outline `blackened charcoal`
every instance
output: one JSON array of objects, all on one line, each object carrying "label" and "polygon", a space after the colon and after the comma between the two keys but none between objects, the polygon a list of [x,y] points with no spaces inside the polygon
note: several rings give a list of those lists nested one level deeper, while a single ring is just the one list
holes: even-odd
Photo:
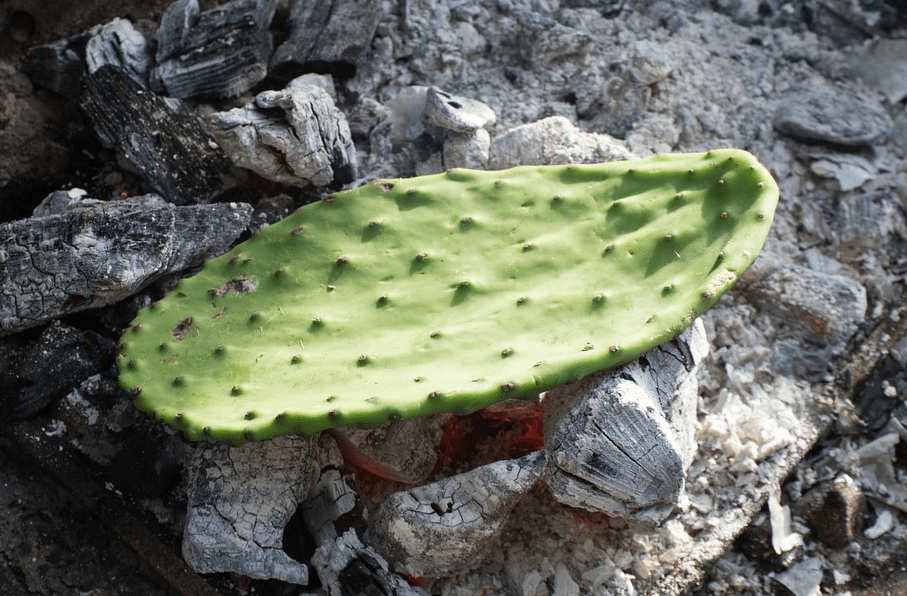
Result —
[{"label": "blackened charcoal", "polygon": [[178,100],[161,97],[142,87],[117,67],[106,65],[85,77],[85,90],[80,103],[101,140],[122,150],[126,158],[165,199],[175,204],[209,203],[232,185],[230,162],[196,115]]},{"label": "blackened charcoal", "polygon": [[176,98],[202,97],[211,98],[235,97],[249,90],[265,78],[273,47],[269,27],[279,0],[236,0],[205,12],[200,12],[197,0],[180,0],[172,5],[164,15],[154,38],[159,44],[151,84],[156,92]]},{"label": "blackened charcoal", "polygon": [[869,375],[859,383],[854,392],[853,402],[857,416],[865,423],[868,430],[873,431],[878,431],[888,423],[895,408],[904,401],[900,398],[907,392],[907,365],[895,352],[883,357]]},{"label": "blackened charcoal", "polygon": [[248,225],[252,210],[251,206],[237,203],[179,207],[168,204],[150,205],[138,198],[71,210],[58,215],[37,217],[0,224],[0,335],[12,333],[42,324],[66,314],[114,303],[138,291],[160,277],[186,269],[224,252]]},{"label": "blackened charcoal", "polygon": [[115,65],[123,69],[133,79],[143,85],[147,85],[151,59],[145,39],[128,20],[118,18],[102,26],[95,26],[85,32],[46,45],[30,48],[23,60],[22,69],[31,76],[32,81],[70,99],[77,99],[82,91],[82,79],[87,72],[93,72],[105,64]]},{"label": "blackened charcoal", "polygon": [[179,483],[182,466],[177,453],[173,452],[172,445],[167,439],[166,431],[159,425],[137,425],[131,428],[120,449],[106,468],[106,472],[116,486],[142,498],[149,498],[163,497]]},{"label": "blackened charcoal", "polygon": [[284,83],[303,73],[314,72],[333,75],[341,80],[355,76],[356,67],[363,54],[370,46],[378,24],[382,3],[378,0],[339,0],[319,2],[311,2],[307,0],[295,0],[291,3],[290,32],[287,40],[277,48],[271,61],[271,75]]},{"label": "blackened charcoal", "polygon": [[14,419],[24,419],[34,415],[76,387],[81,381],[113,364],[116,351],[115,342],[93,332],[80,330],[62,324],[57,320],[48,327],[27,353],[16,371],[5,371],[4,378],[14,386],[9,387],[5,403],[1,404],[4,416]]},{"label": "blackened charcoal", "polygon": [[30,48],[23,59],[22,68],[31,78],[35,84],[49,89],[69,99],[78,98],[81,92],[81,80],[86,71],[85,60],[85,50],[88,42],[101,28],[95,27],[90,30],[49,44]]}]

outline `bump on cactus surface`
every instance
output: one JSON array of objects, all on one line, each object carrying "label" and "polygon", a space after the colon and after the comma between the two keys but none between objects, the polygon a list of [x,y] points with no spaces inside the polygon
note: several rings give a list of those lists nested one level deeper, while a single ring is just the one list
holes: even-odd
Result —
[{"label": "bump on cactus surface", "polygon": [[182,280],[172,293],[139,315],[121,339],[120,381],[138,406],[195,439],[215,439],[237,444],[292,433],[313,433],[333,426],[373,426],[386,421],[442,412],[466,413],[507,398],[536,396],[539,392],[630,360],[678,334],[722,295],[754,260],[767,235],[779,194],[772,176],[747,152],[727,149],[697,154],[662,155],[641,160],[574,166],[523,166],[503,171],[456,170],[410,179],[381,180],[305,207],[204,266],[198,275]]}]

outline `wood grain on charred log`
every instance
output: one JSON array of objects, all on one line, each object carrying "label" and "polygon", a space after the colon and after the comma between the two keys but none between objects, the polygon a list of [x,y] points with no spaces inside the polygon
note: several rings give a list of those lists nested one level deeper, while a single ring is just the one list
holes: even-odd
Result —
[{"label": "wood grain on charred log", "polygon": [[377,27],[382,8],[381,2],[377,0],[336,0],[329,2],[310,2],[303,0],[294,0],[291,7],[290,22],[290,34],[287,40],[277,48],[271,60],[271,75],[285,82],[305,72],[316,72],[333,75],[344,80],[354,76],[357,64],[365,51],[369,48]]},{"label": "wood grain on charred log", "polygon": [[137,197],[128,201],[105,203],[45,217],[37,217],[0,224],[0,335],[11,333],[41,324],[63,315],[117,302],[164,275],[186,269],[226,250],[232,242],[248,225],[252,208],[241,203],[178,207],[161,202],[155,205],[150,197]]},{"label": "wood grain on charred log", "polygon": [[124,156],[165,199],[177,205],[211,202],[231,186],[231,165],[221,149],[196,115],[179,100],[161,97],[144,88],[117,67],[106,65],[84,78],[85,89],[80,103],[102,141],[123,151]]}]

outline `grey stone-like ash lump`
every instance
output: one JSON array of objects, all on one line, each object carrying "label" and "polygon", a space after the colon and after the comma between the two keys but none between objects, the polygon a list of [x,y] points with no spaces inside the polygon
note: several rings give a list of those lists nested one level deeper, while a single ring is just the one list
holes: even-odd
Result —
[{"label": "grey stone-like ash lump", "polygon": [[209,119],[210,129],[235,165],[249,169],[270,180],[293,186],[341,186],[357,179],[356,154],[345,116],[335,106],[329,94],[319,86],[303,83],[298,86],[292,85],[281,91],[266,91],[258,94],[252,102],[240,108],[214,114]]}]

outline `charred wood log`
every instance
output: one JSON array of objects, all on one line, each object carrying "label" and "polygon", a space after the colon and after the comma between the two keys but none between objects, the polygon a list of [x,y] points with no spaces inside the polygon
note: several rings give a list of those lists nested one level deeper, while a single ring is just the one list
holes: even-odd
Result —
[{"label": "charred wood log", "polygon": [[199,118],[180,101],[158,96],[139,85],[117,67],[106,65],[85,77],[85,90],[81,100],[81,106],[88,116],[101,140],[122,150],[126,158],[164,198],[175,204],[209,203],[232,185],[230,164],[223,152],[205,128]]},{"label": "charred wood log", "polygon": [[56,215],[37,217],[0,224],[0,335],[12,333],[47,322],[62,315],[117,302],[163,276],[191,267],[227,250],[232,242],[248,225],[252,210],[249,205],[232,203],[203,206],[176,207],[160,201],[156,204],[147,196],[70,210]]},{"label": "charred wood log", "polygon": [[549,391],[546,402],[546,448],[550,455],[547,483],[554,497],[565,504],[653,525],[661,522],[671,514],[684,492],[686,471],[697,449],[694,436],[698,395],[697,368],[709,350],[703,325],[698,319],[689,329],[675,339],[650,350],[641,358],[615,369],[587,377],[579,382]]},{"label": "charred wood log", "polygon": [[288,39],[277,48],[271,60],[271,75],[284,83],[299,75],[308,72],[330,74],[339,79],[348,79],[355,75],[357,65],[365,51],[369,48],[376,31],[382,6],[379,0],[335,0],[328,2],[311,2],[304,0],[294,0],[291,7],[290,22],[290,33]]},{"label": "charred wood log", "polygon": [[246,92],[265,78],[273,47],[269,27],[279,0],[236,0],[202,13],[196,0],[178,0],[167,10],[154,37],[158,45],[155,67],[152,76],[152,87],[156,92],[176,98],[205,97],[209,98],[234,97]]}]

